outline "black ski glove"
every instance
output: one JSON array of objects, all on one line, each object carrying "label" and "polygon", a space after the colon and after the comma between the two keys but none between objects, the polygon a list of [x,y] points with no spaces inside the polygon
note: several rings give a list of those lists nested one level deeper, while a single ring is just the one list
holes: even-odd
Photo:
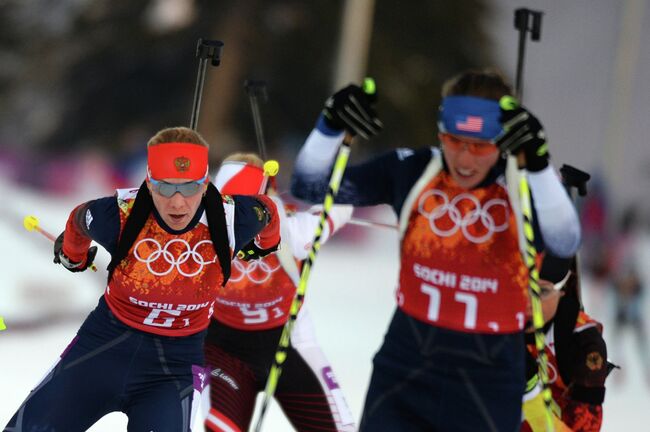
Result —
[{"label": "black ski glove", "polygon": [[526,161],[526,169],[531,172],[537,172],[542,170],[548,166],[549,156],[545,132],[542,125],[536,117],[525,108],[519,105],[515,98],[509,96],[501,97],[500,104],[502,113],[500,120],[503,126],[504,132],[497,142],[498,147],[502,152],[506,151],[516,155],[523,151]]},{"label": "black ski glove", "polygon": [[364,85],[364,90],[357,85],[351,84],[344,88],[338,91],[325,102],[323,113],[326,125],[332,129],[337,130],[345,130],[352,135],[359,135],[366,139],[376,135],[380,132],[383,126],[374,108],[377,99],[373,81],[365,81],[373,84]]},{"label": "black ski glove", "polygon": [[267,249],[262,249],[256,245],[254,239],[240,250],[237,254],[237,258],[243,261],[250,261],[262,258],[278,250],[279,244]]},{"label": "black ski glove", "polygon": [[81,262],[77,263],[70,261],[68,257],[62,251],[64,236],[64,232],[62,232],[55,241],[54,246],[54,258],[53,262],[56,264],[60,264],[70,271],[75,273],[84,271],[93,264],[97,251],[97,247],[93,246],[89,248],[85,262]]}]

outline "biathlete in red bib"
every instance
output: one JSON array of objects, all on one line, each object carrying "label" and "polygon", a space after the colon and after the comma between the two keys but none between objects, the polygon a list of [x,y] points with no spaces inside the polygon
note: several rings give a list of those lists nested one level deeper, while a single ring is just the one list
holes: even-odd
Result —
[{"label": "biathlete in red bib", "polygon": [[235,251],[253,249],[261,255],[276,248],[279,242],[279,218],[275,204],[266,196],[221,196],[208,177],[208,145],[199,134],[188,128],[178,127],[161,130],[148,141],[148,167],[146,180],[139,189],[118,190],[115,196],[92,200],[74,208],[54,248],[54,261],[72,272],[85,271],[92,263],[98,248],[89,246],[93,239],[111,254],[107,287],[96,308],[87,318],[56,364],[20,407],[4,430],[13,431],[85,431],[103,416],[118,410],[128,415],[128,431],[190,431],[197,397],[205,384],[203,341],[214,309],[217,292],[232,274],[231,261]]},{"label": "biathlete in red bib", "polygon": [[[360,427],[360,431],[517,431],[521,425],[521,399],[524,391],[524,330],[528,274],[521,252],[519,197],[516,166],[524,167],[532,194],[537,245],[561,257],[573,256],[580,243],[580,225],[574,208],[550,162],[543,129],[538,119],[514,100],[511,89],[499,74],[489,71],[467,71],[444,83],[438,120],[440,147],[416,149],[400,148],[345,170],[336,202],[361,206],[391,204],[400,221],[400,269],[396,298],[398,306],[382,345],[376,356]],[[324,197],[331,165],[345,133],[371,138],[383,128],[369,97],[360,87],[351,84],[328,99],[322,114],[298,156],[292,181],[293,195],[316,203]]]},{"label": "biathlete in red bib", "polygon": [[[210,409],[204,424],[207,431],[243,432],[249,429],[257,394],[264,389],[283,328],[290,314],[290,308],[300,276],[301,261],[307,258],[320,216],[309,211],[297,212],[286,206],[275,193],[275,188],[268,183],[268,192],[277,205],[280,221],[282,243],[279,250],[256,261],[233,261],[231,277],[226,285],[218,292],[213,316],[205,342],[205,357],[210,379]],[[310,318],[304,306],[298,315],[291,337],[291,342],[278,384],[275,397],[296,431],[355,431],[356,427],[332,369],[316,340]],[[253,153],[237,153],[226,158],[215,177],[215,184],[223,194],[253,195],[264,189],[263,161]],[[353,208],[348,205],[335,205],[331,210],[320,240],[322,244],[351,218]]]},{"label": "biathlete in red bib", "polygon": [[[582,310],[579,293],[579,275],[570,270],[574,259],[561,259],[545,253],[541,266],[539,280],[544,321],[545,349],[548,360],[550,388],[552,392],[552,420],[556,432],[599,432],[602,425],[605,382],[610,370],[607,358],[607,345],[602,335],[603,325]],[[543,399],[536,360],[537,351],[531,322],[525,334],[527,349],[527,388],[524,396],[522,432],[546,432],[546,409]]]}]

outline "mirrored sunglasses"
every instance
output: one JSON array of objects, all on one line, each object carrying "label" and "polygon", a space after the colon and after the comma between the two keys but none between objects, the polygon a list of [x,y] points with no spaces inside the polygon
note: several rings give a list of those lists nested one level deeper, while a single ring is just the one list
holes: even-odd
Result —
[{"label": "mirrored sunglasses", "polygon": [[159,181],[151,178],[149,180],[152,186],[152,190],[166,198],[170,198],[178,192],[185,197],[190,197],[195,195],[201,191],[202,187],[205,183],[207,176],[197,181],[176,184],[163,181]]},{"label": "mirrored sunglasses", "polygon": [[447,133],[442,133],[442,140],[445,145],[453,151],[461,151],[465,146],[471,154],[479,156],[484,156],[496,153],[498,150],[497,146],[493,143],[489,141],[467,141]]}]

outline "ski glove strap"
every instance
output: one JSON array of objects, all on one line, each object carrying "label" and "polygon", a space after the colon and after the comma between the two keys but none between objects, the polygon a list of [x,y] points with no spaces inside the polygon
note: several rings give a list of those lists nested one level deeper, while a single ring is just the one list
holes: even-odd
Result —
[{"label": "ski glove strap", "polygon": [[262,258],[278,250],[279,246],[279,243],[272,247],[267,249],[262,249],[254,242],[256,241],[252,241],[244,246],[237,254],[237,258],[244,261],[250,261]]},{"label": "ski glove strap", "polygon": [[70,271],[75,273],[84,271],[93,264],[97,251],[97,247],[93,246],[88,249],[87,255],[85,260],[80,262],[72,262],[63,252],[64,231],[62,232],[55,241],[54,246],[54,258],[53,262],[56,264],[60,264]]}]

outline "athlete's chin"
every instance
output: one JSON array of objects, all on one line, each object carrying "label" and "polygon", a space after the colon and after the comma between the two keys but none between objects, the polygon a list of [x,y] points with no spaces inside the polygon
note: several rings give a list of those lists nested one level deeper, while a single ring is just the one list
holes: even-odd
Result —
[{"label": "athlete's chin", "polygon": [[468,176],[461,175],[454,172],[453,179],[458,186],[464,189],[468,190],[473,188],[477,186],[481,181],[481,177],[477,174],[475,174]]}]

